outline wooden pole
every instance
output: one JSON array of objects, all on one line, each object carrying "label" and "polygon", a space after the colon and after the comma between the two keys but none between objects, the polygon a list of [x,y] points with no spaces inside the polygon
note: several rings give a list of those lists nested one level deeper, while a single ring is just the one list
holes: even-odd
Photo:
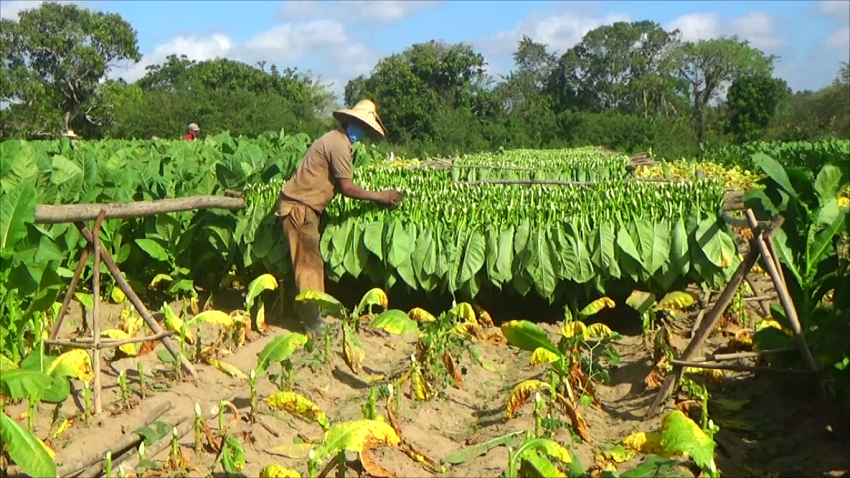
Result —
[{"label": "wooden pole", "polygon": [[[101,450],[73,463],[62,464],[58,471],[58,476],[63,478],[74,475],[103,459],[108,451],[112,451],[115,457],[124,450],[141,441],[141,437],[135,433],[130,433],[120,438],[116,443],[110,444],[108,448]],[[173,408],[171,401],[164,401],[154,407],[139,423],[136,429],[139,429],[148,426]]]},{"label": "wooden pole", "polygon": [[92,220],[96,219],[101,210],[105,211],[105,219],[122,219],[144,217],[158,214],[188,211],[198,209],[216,209],[239,210],[245,208],[245,199],[221,196],[191,196],[182,198],[107,204],[40,205],[36,206],[34,222],[38,224],[51,224]]},{"label": "wooden pole", "polygon": [[97,416],[102,412],[102,394],[100,352],[100,315],[99,311],[100,307],[100,274],[101,252],[99,235],[105,212],[101,210],[94,224],[93,241],[91,246],[94,250],[92,286],[93,303],[92,312],[92,326],[91,328],[93,336],[92,356],[93,376],[94,400],[94,415]]},{"label": "wooden pole", "polygon": [[[758,260],[759,252],[757,248],[751,247],[749,251],[714,305],[703,320],[699,328],[682,354],[680,361],[687,361],[691,359],[709,336],[711,331],[732,300],[736,292],[746,276]],[[674,367],[674,370],[669,373],[644,418],[648,419],[656,415],[661,405],[667,398],[682,375],[682,367]],[[765,234],[772,235],[782,224],[784,220],[780,215]],[[760,237],[763,232],[759,229],[753,233],[756,237]]]},{"label": "wooden pole", "polygon": [[733,371],[756,372],[763,372],[785,374],[812,374],[816,372],[810,370],[788,369],[772,367],[756,366],[750,366],[730,364],[722,364],[706,362],[694,362],[690,361],[670,360],[671,364],[678,367],[687,367],[707,369],[729,370]]},{"label": "wooden pole", "polygon": [[[161,333],[145,337],[137,338],[114,340],[104,340],[100,342],[98,348],[102,349],[118,347],[126,344],[147,342],[160,340],[165,337],[169,337],[175,334],[169,330]],[[76,338],[69,340],[49,340],[45,341],[46,345],[74,348],[93,349],[93,338]]]},{"label": "wooden pole", "polygon": [[[151,330],[156,334],[161,334],[163,331],[157,322],[153,318],[141,300],[129,285],[116,264],[108,252],[101,247],[102,260],[114,278],[116,283],[137,310]],[[173,357],[180,357],[183,367],[190,375],[193,379],[197,379],[197,374],[194,368],[187,358],[180,353],[180,349],[167,337],[163,337],[161,340]],[[93,236],[90,230],[80,223],[76,223],[82,234],[89,242],[93,242]]]},{"label": "wooden pole", "polygon": [[[754,236],[754,241],[758,250],[762,256],[767,267],[779,298],[785,312],[799,348],[805,360],[812,371],[817,372],[818,368],[817,364],[808,346],[800,324],[796,309],[792,299],[788,291],[783,277],[777,269],[777,261],[776,257],[772,255],[767,244],[772,242],[771,237],[763,238],[760,236]],[[755,217],[752,210],[748,209],[745,213],[748,221],[754,230],[758,228]],[[819,380],[819,389],[823,398],[827,400],[827,395],[822,381]]]},{"label": "wooden pole", "polygon": [[65,317],[78,282],[90,253],[88,247],[83,249],[77,268],[64,298],[52,330],[49,337],[52,340],[57,337]]}]

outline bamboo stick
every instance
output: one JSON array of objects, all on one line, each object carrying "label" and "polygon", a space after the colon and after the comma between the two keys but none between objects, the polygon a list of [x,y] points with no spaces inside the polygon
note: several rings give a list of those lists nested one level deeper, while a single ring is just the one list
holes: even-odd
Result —
[{"label": "bamboo stick", "polygon": [[680,367],[689,367],[707,369],[712,369],[751,372],[761,372],[785,374],[811,374],[816,373],[810,370],[792,369],[788,369],[772,367],[756,366],[750,366],[730,364],[721,364],[705,362],[696,362],[675,360],[671,360],[670,363]]},{"label": "bamboo stick", "polygon": [[[127,344],[138,343],[161,340],[163,338],[172,336],[174,333],[170,331],[166,331],[154,335],[138,338],[125,339],[107,340],[101,341],[98,348],[103,349],[116,347]],[[94,338],[76,338],[69,340],[49,340],[45,341],[46,345],[74,348],[93,349]]]}]

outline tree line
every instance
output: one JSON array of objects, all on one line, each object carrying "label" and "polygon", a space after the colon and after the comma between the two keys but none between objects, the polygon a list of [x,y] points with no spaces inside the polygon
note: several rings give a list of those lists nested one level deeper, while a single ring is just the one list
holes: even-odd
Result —
[{"label": "tree line", "polygon": [[[433,41],[417,44],[380,60],[369,74],[355,78],[346,84],[343,102],[349,107],[362,98],[374,99],[389,130],[389,147],[408,156],[443,155],[502,148],[535,148],[596,145],[631,152],[651,150],[664,157],[697,157],[701,146],[768,140],[805,140],[850,136],[850,66],[836,65],[839,71],[834,83],[818,91],[792,92],[784,80],[773,76],[776,59],[735,36],[692,42],[682,41],[679,31],[667,31],[652,21],[614,23],[594,29],[566,52],[558,53],[526,36],[521,39],[513,56],[516,69],[496,79],[487,73],[484,57],[467,44]],[[119,63],[140,61],[136,30],[119,16],[69,5],[42,3],[38,8],[23,11],[17,20],[0,19],[0,97],[3,129],[0,138],[54,138],[70,127],[85,138],[120,138],[179,137],[189,122],[199,123],[206,134],[229,130],[232,134],[254,136],[269,130],[303,131],[314,137],[333,124],[329,112],[336,106],[334,95],[310,74],[261,62],[253,66],[224,58],[198,62],[172,54],[162,64],[146,66],[145,76],[131,84],[106,77]]]}]

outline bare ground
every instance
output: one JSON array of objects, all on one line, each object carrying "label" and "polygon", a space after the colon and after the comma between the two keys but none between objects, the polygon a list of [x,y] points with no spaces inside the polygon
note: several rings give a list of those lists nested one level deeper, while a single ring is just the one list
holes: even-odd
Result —
[{"label": "bare ground", "polygon": [[[123,358],[109,362],[104,368],[104,411],[88,427],[79,420],[61,436],[47,440],[60,467],[107,448],[136,427],[140,418],[161,401],[170,401],[174,408],[159,420],[172,423],[181,416],[191,416],[196,402],[206,411],[223,399],[233,398],[241,416],[233,429],[246,451],[245,476],[257,476],[265,465],[277,463],[306,474],[306,455],[281,456],[274,448],[301,440],[321,439],[322,433],[318,426],[281,413],[259,415],[258,424],[248,423],[249,394],[249,384],[206,365],[196,364],[198,383],[170,381],[167,367],[152,353],[136,358]],[[782,376],[727,372],[721,385],[711,384],[710,417],[720,425],[716,461],[723,476],[847,476],[850,468],[850,446],[846,437],[828,421],[836,415],[819,404],[810,383]],[[475,345],[488,369],[466,362],[463,388],[447,388],[444,395],[427,402],[415,402],[404,396],[398,414],[406,440],[436,462],[459,449],[509,433],[534,428],[530,405],[511,420],[506,420],[505,403],[510,389],[521,381],[541,376],[543,368],[529,365],[529,354],[507,346],[483,342]],[[645,390],[644,380],[653,365],[642,335],[623,336],[616,344],[622,362],[612,371],[610,381],[596,388],[601,405],[582,408],[593,441],[585,443],[561,429],[557,438],[589,469],[597,465],[597,456],[636,430],[651,431],[660,428],[660,418],[642,419],[656,392]],[[362,418],[360,406],[368,400],[369,386],[365,376],[352,375],[339,354],[339,343],[335,340],[333,361],[327,368],[314,371],[303,363],[296,371],[295,390],[310,398],[326,412],[332,423]],[[507,467],[508,451],[499,446],[483,455],[438,473],[414,461],[397,449],[385,449],[375,452],[376,463],[400,476],[499,476]],[[370,373],[390,375],[407,367],[416,337],[401,337],[365,332],[360,336],[367,354],[364,366]],[[272,324],[265,334],[252,333],[246,346],[223,359],[246,373],[255,366],[259,352],[275,336],[288,330],[285,323]],[[137,389],[136,361],[144,362],[149,388],[158,387],[145,400],[134,399],[134,409],[118,411],[119,389],[116,380],[119,370],[126,370],[131,389]],[[212,452],[196,456],[191,432],[180,441],[193,466],[189,476],[207,476],[215,456]],[[738,327],[733,321],[722,322],[705,347],[708,353],[727,343]],[[60,417],[78,415],[83,396],[75,381],[71,398],[60,406]],[[42,403],[37,410],[36,436],[47,437],[53,409]],[[694,313],[677,319],[674,345],[681,350],[688,343],[684,335],[693,322]],[[277,386],[266,378],[259,380],[258,394],[261,399],[277,391]],[[64,329],[71,331],[82,323],[79,306],[75,304]],[[103,321],[114,321],[120,314],[120,306],[103,306]],[[7,412],[24,422],[25,403],[7,407]],[[643,459],[639,456],[617,466],[625,471]],[[665,404],[665,412],[675,408],[675,396]],[[543,324],[553,337],[558,333],[555,325]],[[153,459],[165,460],[168,448]],[[379,411],[385,414],[384,402],[378,401]],[[209,420],[210,428],[217,430],[216,420]],[[761,312],[750,306],[752,317]]]}]

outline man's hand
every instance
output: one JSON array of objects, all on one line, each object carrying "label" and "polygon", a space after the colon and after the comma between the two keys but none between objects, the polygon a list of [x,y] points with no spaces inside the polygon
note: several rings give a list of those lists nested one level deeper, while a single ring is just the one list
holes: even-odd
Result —
[{"label": "man's hand", "polygon": [[395,190],[383,190],[379,194],[378,202],[384,205],[391,206],[396,206],[400,204],[403,198],[402,194]]}]

